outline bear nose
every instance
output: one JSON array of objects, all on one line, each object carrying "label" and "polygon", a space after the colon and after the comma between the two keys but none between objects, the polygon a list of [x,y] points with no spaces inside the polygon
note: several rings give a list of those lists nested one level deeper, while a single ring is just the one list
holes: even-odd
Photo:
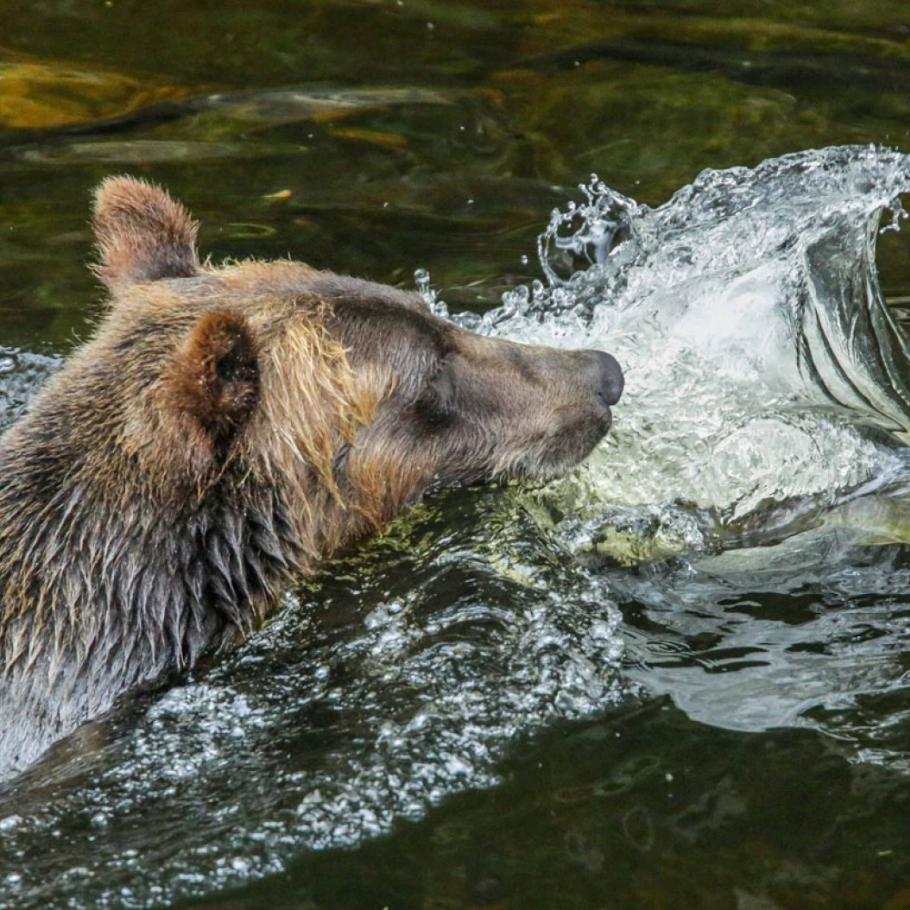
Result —
[{"label": "bear nose", "polygon": [[606,407],[617,404],[622,394],[624,386],[624,377],[618,362],[612,355],[601,351],[588,351],[590,365],[587,370],[595,389],[595,394]]}]

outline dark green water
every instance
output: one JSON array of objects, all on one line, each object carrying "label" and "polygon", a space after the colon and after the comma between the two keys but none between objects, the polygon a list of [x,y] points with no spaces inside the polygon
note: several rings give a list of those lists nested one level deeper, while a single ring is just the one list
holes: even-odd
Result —
[{"label": "dark green water", "polygon": [[[800,543],[761,564],[695,566],[683,560],[596,566],[597,589],[505,492],[478,491],[441,497],[312,584],[251,647],[198,678],[226,698],[179,706],[145,721],[141,704],[99,733],[68,745],[64,764],[0,795],[0,904],[15,906],[148,906],[443,910],[447,908],[641,908],[645,909],[910,908],[910,555],[906,498],[878,502],[860,519],[876,533],[837,533]],[[377,0],[293,3],[0,2],[0,345],[32,353],[63,354],[88,329],[100,295],[87,272],[89,190],[106,174],[128,171],[166,184],[202,220],[201,247],[215,258],[293,255],[317,265],[411,288],[415,268],[427,268],[450,309],[486,310],[507,288],[539,276],[533,248],[553,206],[562,205],[591,171],[642,202],[659,203],[705,168],[748,165],[801,148],[874,141],[910,151],[910,9],[905,2],[649,2]],[[370,777],[374,725],[402,720],[437,672],[479,699],[477,742],[490,753],[487,779],[421,770],[420,757],[397,751]],[[539,701],[521,702],[523,671],[495,666],[507,653],[545,664],[551,654],[534,650],[533,623],[515,632],[510,618],[565,597],[568,641],[604,595],[622,610],[602,657],[610,679],[584,679],[582,708],[546,705],[549,689],[529,671]],[[378,813],[374,827],[364,823],[358,794],[344,793],[359,824],[344,832],[344,813],[301,812],[301,793],[343,792],[347,781],[387,782],[387,791],[363,800]],[[887,234],[878,244],[883,290],[894,307],[910,306],[910,260],[904,234]],[[382,630],[406,637],[413,628],[452,650],[408,649],[408,676],[396,678]],[[528,722],[502,732],[503,709],[485,702],[501,685]],[[204,726],[224,701],[237,716],[240,734]],[[124,746],[132,729],[147,730],[153,759],[143,764],[143,740]],[[246,725],[233,694],[249,700],[262,721]],[[413,781],[428,780],[427,792],[410,799]],[[443,756],[448,741],[425,740]],[[4,828],[15,813],[28,824]]]}]

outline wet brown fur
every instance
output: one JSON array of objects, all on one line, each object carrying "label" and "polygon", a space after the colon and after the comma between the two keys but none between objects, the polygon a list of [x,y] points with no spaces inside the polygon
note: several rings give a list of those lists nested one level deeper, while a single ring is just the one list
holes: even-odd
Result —
[{"label": "wet brown fur", "polygon": [[200,266],[195,246],[196,225],[184,209],[161,190],[131,178],[111,178],[97,190],[94,221],[100,261],[95,271],[111,293],[110,306],[91,341],[75,352],[35,400],[28,414],[0,439],[0,775],[32,762],[50,743],[111,706],[118,693],[165,673],[193,665],[202,653],[235,643],[255,628],[291,579],[360,537],[372,533],[433,484],[558,473],[583,458],[609,427],[609,414],[593,393],[585,352],[556,352],[473,336],[432,315],[416,295],[286,262]]}]

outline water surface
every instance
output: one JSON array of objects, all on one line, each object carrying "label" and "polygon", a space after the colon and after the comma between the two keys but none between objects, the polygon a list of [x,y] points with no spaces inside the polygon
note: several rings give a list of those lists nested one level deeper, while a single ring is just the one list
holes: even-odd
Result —
[{"label": "water surface", "polygon": [[620,353],[630,382],[613,434],[585,469],[549,487],[462,491],[432,498],[374,542],[299,584],[279,614],[241,650],[79,732],[25,778],[0,789],[0,904],[18,907],[597,908],[899,908],[910,906],[910,631],[906,344],[901,323],[910,294],[906,233],[888,230],[907,185],[909,20],[903,3],[654,2],[323,2],[259,4],[0,2],[0,422],[8,422],[91,323],[99,295],[89,275],[88,192],[106,174],[127,171],[165,183],[203,219],[201,247],[215,256],[286,256],[410,288],[422,268],[441,302],[482,330],[558,344],[601,343]]}]

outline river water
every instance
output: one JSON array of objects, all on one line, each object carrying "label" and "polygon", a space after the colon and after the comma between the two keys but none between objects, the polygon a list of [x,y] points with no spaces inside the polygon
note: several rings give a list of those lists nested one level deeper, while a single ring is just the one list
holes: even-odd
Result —
[{"label": "river water", "polygon": [[[910,285],[901,199],[910,179],[904,145],[906,40],[903,8],[773,4],[512,2],[499,8],[407,2],[306,4],[292,23],[278,7],[249,14],[228,3],[216,27],[203,6],[82,10],[46,3],[56,29],[27,29],[16,3],[0,3],[9,34],[0,56],[0,423],[11,420],[90,322],[96,293],[84,271],[88,188],[107,172],[129,170],[166,182],[204,219],[202,246],[217,257],[286,254],[403,286],[419,285],[450,318],[479,331],[562,346],[604,346],[622,361],[628,384],[611,435],[584,466],[556,483],[434,495],[372,542],[298,584],[275,617],[235,653],[204,666],[165,692],[145,693],[61,744],[43,765],[0,788],[0,905],[14,907],[774,908],[910,906],[910,352],[901,320]],[[118,37],[129,23],[144,39],[131,49]],[[158,17],[187,22],[178,35]]]}]

